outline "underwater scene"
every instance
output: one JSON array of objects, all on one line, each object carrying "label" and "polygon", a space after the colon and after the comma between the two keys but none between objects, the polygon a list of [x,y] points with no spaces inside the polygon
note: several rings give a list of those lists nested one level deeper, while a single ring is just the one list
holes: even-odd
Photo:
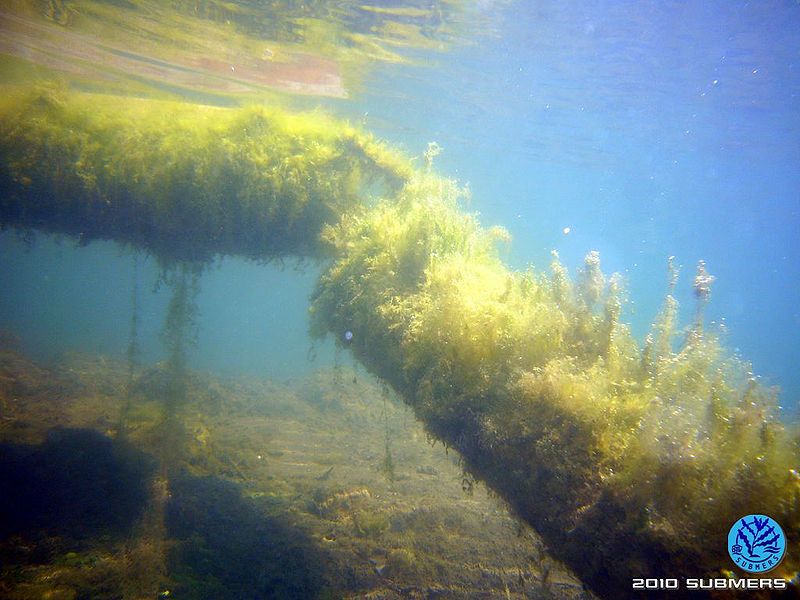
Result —
[{"label": "underwater scene", "polygon": [[0,599],[443,599],[794,598],[800,594],[800,3],[792,1],[317,0],[5,0],[0,12]]}]

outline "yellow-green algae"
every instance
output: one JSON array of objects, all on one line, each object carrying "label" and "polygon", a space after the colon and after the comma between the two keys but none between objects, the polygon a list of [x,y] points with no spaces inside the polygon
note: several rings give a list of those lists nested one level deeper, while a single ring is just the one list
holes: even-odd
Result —
[{"label": "yellow-green algae", "polygon": [[221,253],[263,259],[285,256],[319,256],[318,234],[322,226],[354,208],[366,187],[399,185],[410,171],[403,159],[361,131],[317,113],[295,114],[262,106],[228,109],[190,104],[66,92],[52,87],[31,91],[6,91],[0,103],[0,218],[3,224],[73,234],[85,243],[93,239],[113,239],[151,250],[163,259],[203,261]]},{"label": "yellow-green algae", "polygon": [[[703,327],[702,312],[712,281],[703,267],[696,276],[697,318],[682,340],[678,339],[677,303],[672,295],[678,273],[670,266],[666,300],[642,349],[621,321],[622,283],[618,276],[604,277],[597,253],[589,253],[579,275],[573,279],[555,255],[549,273],[510,271],[499,258],[495,246],[509,237],[503,228],[485,229],[459,206],[463,190],[425,168],[414,174],[405,160],[360,131],[316,114],[293,115],[267,108],[227,109],[45,91],[7,95],[0,105],[0,218],[3,224],[80,235],[82,240],[109,238],[147,248],[168,260],[207,260],[219,253],[261,258],[288,255],[331,256],[333,262],[318,284],[312,303],[312,333],[354,334],[347,344],[368,369],[395,387],[435,435],[460,452],[468,469],[484,479],[545,536],[555,554],[570,563],[592,588],[612,597],[628,591],[632,576],[710,576],[727,566],[726,531],[737,518],[748,513],[768,513],[784,527],[791,548],[800,541],[800,487],[797,434],[778,420],[775,394],[755,380],[748,365],[724,349],[717,336]],[[790,576],[799,561],[791,553],[772,576]],[[366,203],[366,195],[380,190],[387,199]]]},{"label": "yellow-green algae", "polygon": [[[800,479],[798,475],[798,435],[779,422],[774,392],[757,383],[748,365],[725,351],[716,335],[702,329],[702,312],[675,352],[677,303],[670,293],[678,274],[671,268],[669,293],[644,349],[640,349],[621,317],[621,278],[604,278],[597,253],[591,253],[574,281],[555,255],[550,274],[510,271],[500,262],[493,242],[505,232],[485,229],[458,208],[459,189],[453,183],[427,174],[414,177],[395,199],[346,216],[339,225],[327,228],[324,235],[338,257],[318,285],[312,304],[314,333],[352,331],[351,350],[368,368],[396,388],[436,436],[459,450],[469,469],[483,478],[546,536],[554,553],[569,562],[593,588],[612,597],[628,593],[632,577],[711,576],[730,564],[725,544],[728,529],[742,514],[767,513],[782,523],[791,547],[800,541]],[[708,276],[702,269],[694,283],[701,307],[708,297]],[[798,558],[790,555],[771,576],[789,576],[797,568]]]}]

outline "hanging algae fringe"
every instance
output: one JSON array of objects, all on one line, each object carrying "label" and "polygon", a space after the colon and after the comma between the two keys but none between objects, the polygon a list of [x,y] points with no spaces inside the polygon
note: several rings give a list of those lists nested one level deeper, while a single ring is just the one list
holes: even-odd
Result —
[{"label": "hanging algae fringe", "polygon": [[[767,513],[784,526],[790,549],[800,543],[800,490],[798,436],[778,421],[775,394],[754,380],[748,365],[729,354],[702,324],[702,307],[683,344],[677,344],[677,303],[672,295],[678,272],[670,265],[666,301],[642,350],[620,320],[622,284],[618,276],[605,277],[594,252],[574,280],[554,255],[550,274],[509,271],[498,258],[495,245],[509,236],[502,228],[486,229],[460,209],[458,186],[429,172],[413,174],[407,163],[366,135],[317,115],[292,116],[266,109],[222,109],[102,97],[32,93],[19,100],[3,102],[0,112],[0,218],[3,224],[123,241],[147,248],[167,260],[206,260],[219,253],[264,258],[291,254],[332,257],[312,299],[312,334],[353,334],[347,345],[368,368],[395,388],[435,435],[462,454],[466,467],[483,479],[546,537],[553,553],[568,562],[591,588],[609,597],[629,596],[632,577],[719,577],[728,565],[726,534],[735,519],[750,513]],[[700,302],[707,302],[711,280],[703,267],[694,284]],[[794,552],[770,576],[791,576],[799,561]],[[390,199],[369,205],[359,198],[379,188]]]},{"label": "hanging algae fringe", "polygon": [[164,260],[205,261],[220,253],[262,259],[286,256],[319,257],[318,241],[320,227],[358,204],[365,188],[398,186],[409,174],[409,168],[400,157],[358,130],[316,113],[297,115],[261,107],[226,109],[190,104],[72,93],[51,88],[31,91],[6,91],[0,103],[0,220],[3,224],[70,234],[87,243],[94,239],[112,239],[148,249]]}]

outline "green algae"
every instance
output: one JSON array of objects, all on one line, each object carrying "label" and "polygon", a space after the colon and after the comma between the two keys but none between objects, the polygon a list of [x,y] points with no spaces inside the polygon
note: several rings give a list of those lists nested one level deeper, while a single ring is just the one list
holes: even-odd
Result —
[{"label": "green algae", "polygon": [[[723,535],[738,516],[755,512],[769,514],[783,526],[791,545],[800,539],[800,480],[797,476],[799,433],[780,422],[775,391],[761,385],[746,362],[730,353],[702,318],[713,280],[701,263],[695,278],[696,318],[682,338],[677,319],[677,270],[669,263],[665,301],[642,348],[621,320],[624,296],[622,278],[603,274],[598,253],[590,252],[574,278],[554,254],[549,272],[508,270],[496,249],[510,237],[502,228],[485,228],[463,209],[464,189],[432,172],[430,161],[416,174],[402,157],[356,129],[317,114],[294,115],[261,107],[226,109],[48,91],[9,96],[0,106],[0,219],[4,225],[75,234],[82,241],[114,239],[153,251],[165,261],[206,261],[218,253],[265,259],[294,255],[331,258],[312,298],[312,334],[332,333],[371,371],[393,387],[435,436],[460,452],[467,468],[504,497],[595,590],[611,595],[629,589],[631,577],[651,573],[655,563],[666,573],[698,576],[718,572],[727,562]],[[789,577],[798,564],[790,555],[775,573]],[[386,198],[375,203],[367,198],[377,192]]]},{"label": "green algae", "polygon": [[84,244],[94,239],[113,239],[149,250],[168,262],[175,260],[203,262],[217,255],[234,254],[261,260],[291,256],[319,257],[318,233],[324,225],[359,203],[365,187],[398,185],[409,170],[403,159],[360,131],[318,113],[296,114],[258,106],[236,109],[75,93],[50,88],[45,90],[8,92],[0,104],[0,192],[0,220],[6,225],[72,234]]},{"label": "green algae", "polygon": [[[779,420],[775,392],[758,383],[749,365],[726,350],[714,333],[703,328],[702,315],[712,280],[701,263],[695,283],[698,300],[697,318],[681,343],[677,343],[677,303],[671,295],[678,275],[670,265],[668,296],[643,350],[621,320],[622,279],[602,275],[598,253],[591,252],[574,281],[555,255],[550,274],[510,271],[501,263],[493,242],[504,234],[484,228],[459,208],[459,191],[455,184],[432,175],[418,175],[393,199],[346,218],[323,233],[337,258],[319,283],[312,302],[313,333],[353,331],[349,347],[366,366],[397,389],[433,433],[460,452],[470,470],[482,477],[545,535],[556,553],[576,567],[591,586],[605,594],[628,588],[632,575],[651,572],[655,560],[664,573],[713,573],[726,564],[724,536],[737,517],[754,512],[770,514],[784,525],[790,544],[798,542],[797,481],[798,435]],[[787,559],[778,572],[791,575],[796,559]]]},{"label": "green algae", "polygon": [[173,414],[178,405],[186,400],[187,378],[187,356],[188,348],[194,345],[196,329],[195,319],[197,311],[195,299],[199,290],[199,270],[183,263],[176,270],[173,277],[166,283],[173,288],[161,336],[168,351],[166,367],[169,382],[164,400],[169,411]]}]

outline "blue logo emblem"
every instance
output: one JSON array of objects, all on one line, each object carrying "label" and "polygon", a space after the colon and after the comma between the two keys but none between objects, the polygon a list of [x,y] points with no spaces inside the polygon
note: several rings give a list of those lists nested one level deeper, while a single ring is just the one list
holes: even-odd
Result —
[{"label": "blue logo emblem", "polygon": [[786,547],[786,540],[782,529],[778,523],[768,516],[762,515],[747,515],[734,523],[728,534],[728,550],[731,557],[736,564],[745,571],[752,573],[761,573],[771,570],[779,564],[785,555]]}]

